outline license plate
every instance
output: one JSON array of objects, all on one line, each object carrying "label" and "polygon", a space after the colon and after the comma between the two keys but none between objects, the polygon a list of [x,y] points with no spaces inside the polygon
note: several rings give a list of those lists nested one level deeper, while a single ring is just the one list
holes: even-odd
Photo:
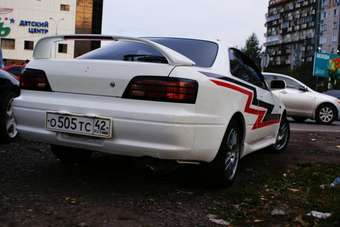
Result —
[{"label": "license plate", "polygon": [[102,138],[112,138],[112,119],[99,117],[94,117],[71,114],[58,113],[48,112],[46,115],[46,129],[57,132],[62,132],[66,133],[73,134],[88,136]]}]

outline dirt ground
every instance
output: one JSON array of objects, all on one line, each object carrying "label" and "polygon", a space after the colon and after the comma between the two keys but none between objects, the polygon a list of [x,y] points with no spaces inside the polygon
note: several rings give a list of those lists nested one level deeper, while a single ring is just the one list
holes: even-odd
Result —
[{"label": "dirt ground", "polygon": [[[250,155],[242,160],[239,176],[232,187],[218,190],[207,185],[199,173],[201,169],[197,167],[183,167],[174,172],[155,176],[148,174],[140,160],[127,159],[100,154],[96,154],[90,162],[79,165],[67,166],[62,164],[51,155],[49,146],[22,140],[10,145],[0,146],[0,226],[152,226],[221,226],[214,222],[235,226],[340,226],[340,189],[328,187],[336,176],[340,176],[340,133],[318,133],[294,132],[287,153],[275,154],[263,151]],[[325,220],[309,217],[305,214],[313,210],[332,213],[331,217]]]}]

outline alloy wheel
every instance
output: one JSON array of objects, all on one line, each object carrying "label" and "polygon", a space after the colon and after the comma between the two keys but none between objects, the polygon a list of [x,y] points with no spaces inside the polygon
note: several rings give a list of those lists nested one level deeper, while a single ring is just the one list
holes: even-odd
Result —
[{"label": "alloy wheel", "polygon": [[18,134],[17,130],[17,126],[14,115],[13,106],[13,99],[14,98],[10,99],[7,105],[6,112],[6,130],[7,134],[10,139],[14,139],[17,135]]},{"label": "alloy wheel", "polygon": [[331,108],[327,106],[325,106],[321,108],[319,114],[319,119],[324,123],[328,123],[332,121],[334,117],[334,110]]},{"label": "alloy wheel", "polygon": [[239,134],[237,130],[236,129],[232,129],[229,134],[227,140],[226,148],[227,148],[225,159],[225,174],[228,180],[232,180],[235,176],[238,167],[240,152],[240,147],[241,149],[240,143]]},{"label": "alloy wheel", "polygon": [[288,142],[289,138],[289,124],[287,120],[284,120],[280,125],[279,131],[277,137],[276,144],[274,145],[275,149],[275,150],[279,151],[283,149],[285,147]]}]

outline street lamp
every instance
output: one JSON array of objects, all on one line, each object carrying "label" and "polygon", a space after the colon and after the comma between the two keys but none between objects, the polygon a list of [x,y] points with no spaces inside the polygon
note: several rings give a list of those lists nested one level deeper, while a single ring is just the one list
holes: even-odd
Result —
[{"label": "street lamp", "polygon": [[51,17],[48,19],[54,22],[56,26],[56,30],[55,34],[58,35],[58,29],[60,22],[66,20],[63,18],[61,18],[57,20],[55,18]]}]

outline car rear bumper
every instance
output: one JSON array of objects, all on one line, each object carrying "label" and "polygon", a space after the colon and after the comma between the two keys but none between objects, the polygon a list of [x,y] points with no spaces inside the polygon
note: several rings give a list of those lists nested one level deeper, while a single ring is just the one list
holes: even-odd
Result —
[{"label": "car rear bumper", "polygon": [[[58,93],[41,93],[41,97],[35,92],[24,91],[20,97],[14,101],[14,109],[20,135],[26,138],[51,144],[81,148],[113,154],[137,157],[149,157],[168,160],[187,161],[209,162],[213,160],[217,153],[225,131],[226,127],[216,115],[207,115],[195,113],[195,105],[166,103],[130,100],[108,97],[99,97]],[[60,111],[77,114],[94,115],[113,118],[113,138],[108,140],[48,131],[45,127],[45,119],[47,111]]]}]

